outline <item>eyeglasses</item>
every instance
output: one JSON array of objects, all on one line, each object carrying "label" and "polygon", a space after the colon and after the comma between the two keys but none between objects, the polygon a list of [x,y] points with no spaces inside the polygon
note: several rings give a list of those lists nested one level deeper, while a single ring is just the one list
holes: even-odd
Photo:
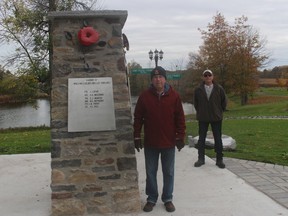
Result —
[{"label": "eyeglasses", "polygon": [[211,74],[204,74],[204,77],[211,77],[213,75]]}]

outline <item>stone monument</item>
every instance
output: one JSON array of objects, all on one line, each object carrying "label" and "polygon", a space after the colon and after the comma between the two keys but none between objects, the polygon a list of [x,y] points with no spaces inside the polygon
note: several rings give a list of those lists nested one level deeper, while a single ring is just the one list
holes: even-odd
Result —
[{"label": "stone monument", "polygon": [[138,212],[141,207],[138,183],[138,174],[133,139],[133,133],[129,87],[125,58],[122,29],[127,18],[127,11],[101,11],[69,12],[51,12],[48,17],[51,23],[53,51],[52,73],[51,108],[51,135],[52,139],[51,162],[52,172],[51,176],[52,204],[51,208],[52,215],[80,215],[125,213]]}]

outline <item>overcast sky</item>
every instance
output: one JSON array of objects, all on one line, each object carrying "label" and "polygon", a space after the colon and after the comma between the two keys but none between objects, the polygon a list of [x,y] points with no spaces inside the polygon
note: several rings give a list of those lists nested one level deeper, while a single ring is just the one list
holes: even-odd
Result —
[{"label": "overcast sky", "polygon": [[[148,51],[158,49],[164,51],[164,59],[158,64],[169,70],[175,70],[177,65],[177,69],[183,69],[187,66],[189,52],[199,52],[199,47],[203,42],[201,35],[198,29],[207,30],[207,24],[213,22],[213,18],[218,12],[222,14],[230,25],[234,25],[234,20],[244,15],[249,18],[247,24],[251,25],[259,32],[261,36],[267,40],[266,51],[269,55],[272,61],[265,69],[271,69],[276,66],[288,65],[288,0],[206,0],[177,0],[173,1],[163,0],[97,0],[102,9],[109,10],[127,10],[128,16],[123,31],[128,38],[130,45],[130,49],[126,54],[127,61],[130,62],[133,60],[138,63],[144,68],[149,68],[154,67],[155,63],[150,61],[148,57]],[[8,46],[1,45],[0,56],[5,55],[9,49]]]},{"label": "overcast sky", "polygon": [[178,69],[185,69],[188,59],[189,52],[198,52],[199,48],[203,41],[198,28],[206,30],[208,23],[213,23],[213,17],[219,12],[223,15],[229,24],[233,26],[235,18],[239,18],[243,15],[249,18],[247,24],[249,24],[261,34],[259,35],[267,40],[266,51],[270,55],[272,62],[265,68],[270,69],[276,66],[284,65],[288,65],[288,0],[221,0],[177,0],[173,1],[163,0],[98,0],[101,1],[102,8],[108,10],[128,10],[128,17],[123,30],[128,38],[130,45],[130,50],[126,53],[127,62],[133,60],[140,64],[143,68],[154,67],[155,63],[150,61],[148,57],[148,51],[158,49],[164,51],[164,59],[158,64],[169,70],[175,70],[175,65],[178,65]]}]

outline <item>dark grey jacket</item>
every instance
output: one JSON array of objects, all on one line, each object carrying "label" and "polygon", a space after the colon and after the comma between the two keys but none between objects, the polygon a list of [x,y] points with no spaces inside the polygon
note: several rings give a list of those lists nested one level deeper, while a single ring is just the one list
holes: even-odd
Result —
[{"label": "dark grey jacket", "polygon": [[204,85],[204,81],[195,89],[194,94],[194,106],[196,110],[196,117],[198,121],[209,122],[219,121],[223,119],[223,113],[226,109],[227,103],[227,97],[225,92],[222,86],[218,84],[214,83],[213,89],[210,96],[209,100],[208,100]]}]

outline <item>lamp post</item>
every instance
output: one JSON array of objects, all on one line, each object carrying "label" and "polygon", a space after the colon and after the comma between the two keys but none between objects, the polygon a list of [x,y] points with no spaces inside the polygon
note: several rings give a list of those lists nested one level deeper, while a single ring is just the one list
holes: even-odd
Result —
[{"label": "lamp post", "polygon": [[154,57],[155,63],[156,68],[158,66],[158,62],[159,58],[161,61],[163,58],[163,54],[165,53],[161,50],[159,51],[156,49],[155,48],[154,55],[153,57],[153,53],[151,49],[148,54],[149,54],[149,59],[152,61]]}]

